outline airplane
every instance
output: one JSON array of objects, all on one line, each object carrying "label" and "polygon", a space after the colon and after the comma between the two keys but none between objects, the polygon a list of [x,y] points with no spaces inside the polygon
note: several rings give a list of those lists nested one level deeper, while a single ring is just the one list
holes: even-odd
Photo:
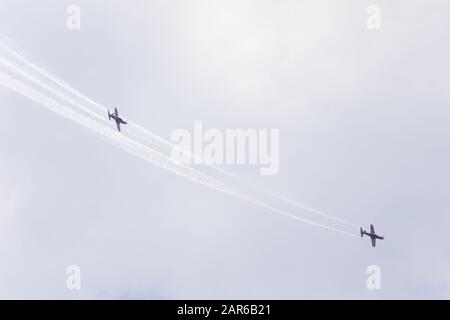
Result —
[{"label": "airplane", "polygon": [[111,118],[116,122],[117,128],[119,132],[121,131],[121,127],[120,124],[127,124],[127,122],[123,120],[123,119],[119,117],[119,114],[117,108],[115,108],[115,112],[111,114],[109,110],[108,111],[108,116],[110,121],[111,119]]},{"label": "airplane", "polygon": [[376,239],[384,240],[383,239],[385,238],[382,236],[380,236],[375,233],[375,230],[372,224],[370,226],[370,232],[366,232],[368,231],[362,229],[362,227],[360,227],[361,238],[362,237],[364,236],[362,235],[366,235],[370,237],[371,239],[372,247],[375,247],[376,243]]}]

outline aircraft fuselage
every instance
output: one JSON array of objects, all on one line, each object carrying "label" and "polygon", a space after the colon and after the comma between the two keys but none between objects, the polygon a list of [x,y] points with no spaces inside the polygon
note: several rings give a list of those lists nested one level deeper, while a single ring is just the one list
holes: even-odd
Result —
[{"label": "aircraft fuselage", "polygon": [[113,113],[111,116],[112,120],[113,119],[117,122],[124,124],[127,124],[127,122],[125,122],[122,118],[118,117],[116,117]]},{"label": "aircraft fuselage", "polygon": [[364,232],[362,233],[372,238],[383,240],[385,238],[382,236],[380,236],[376,234],[367,232]]}]

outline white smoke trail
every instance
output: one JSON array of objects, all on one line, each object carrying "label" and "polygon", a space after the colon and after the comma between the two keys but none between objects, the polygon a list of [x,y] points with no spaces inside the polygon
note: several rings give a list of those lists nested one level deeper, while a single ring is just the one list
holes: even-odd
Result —
[{"label": "white smoke trail", "polygon": [[[265,189],[260,186],[237,175],[229,172],[213,164],[209,163],[197,155],[180,148],[176,145],[154,133],[131,121],[128,121],[129,126],[136,129],[145,135],[170,148],[179,151],[190,158],[192,157],[207,165],[215,171],[237,180],[265,194],[311,213],[318,215],[354,228],[359,229],[358,225],[338,217],[313,208],[305,204],[287,198]],[[57,85],[62,89],[83,100],[105,113],[108,109],[94,101],[85,95],[74,89],[66,83],[52,75],[12,49],[2,41],[0,39],[0,46],[13,56],[29,67]],[[78,103],[69,97],[51,88],[41,81],[23,72],[19,68],[19,72],[30,80],[43,86],[60,98],[65,100],[73,104],[93,116],[102,121],[106,121],[106,118],[100,116],[96,113]],[[21,48],[19,46],[3,36],[2,38],[17,48]],[[10,67],[17,71],[18,67],[8,62]]]},{"label": "white smoke trail", "polygon": [[299,217],[285,211],[270,206],[258,200],[239,194],[235,191],[229,188],[221,182],[156,151],[125,136],[120,134],[108,127],[75,111],[69,107],[62,104],[20,81],[3,72],[0,72],[0,84],[22,95],[56,113],[64,117],[73,121],[106,139],[117,147],[144,160],[196,182],[229,195],[236,197],[271,211],[291,218],[307,224],[355,238],[358,238],[353,234]]},{"label": "white smoke trail", "polygon": [[246,180],[237,175],[225,171],[218,167],[214,166],[216,170],[218,170],[225,174],[234,178],[262,192],[267,195],[269,195],[280,200],[302,209],[306,211],[329,219],[343,224],[357,229],[359,230],[359,226],[351,222],[345,220],[341,218],[335,216],[313,208],[307,205],[289,199],[285,197],[272,192],[265,189],[259,186],[252,182]]},{"label": "white smoke trail", "polygon": [[[237,175],[231,173],[213,164],[207,163],[200,157],[180,148],[174,144],[170,142],[150,131],[130,121],[129,125],[135,128],[142,133],[173,149],[176,149],[189,157],[193,157],[201,161],[201,163],[205,163],[214,170],[240,181],[266,194],[304,210],[329,219],[358,229],[359,226],[335,216],[313,208],[310,206],[294,201],[265,189]],[[25,57],[9,47],[0,40],[0,46],[16,58],[29,67],[80,99],[82,99],[94,106],[103,112],[107,111],[108,109],[97,103],[83,94],[74,89],[59,79],[42,69]],[[2,61],[15,71],[20,73],[32,81],[42,86],[60,98],[65,100],[73,104],[103,122],[107,122],[106,118],[101,116],[73,100],[50,87],[41,81],[20,70],[16,65],[9,63],[2,59]],[[18,50],[24,51],[17,44],[6,38],[6,40]],[[27,53],[29,57],[31,55]]]},{"label": "white smoke trail", "polygon": [[234,196],[241,199],[254,204],[263,208],[265,208],[275,213],[277,213],[302,222],[310,225],[315,226],[334,232],[354,238],[359,238],[359,237],[351,233],[335,228],[325,225],[316,222],[311,220],[300,217],[284,210],[282,210],[266,204],[263,202],[253,198],[240,194],[235,193]]},{"label": "white smoke trail", "polygon": [[0,56],[0,62],[6,66],[12,71],[24,77],[30,81],[40,86],[60,99],[65,100],[71,103],[86,113],[98,119],[98,120],[109,124],[109,122],[106,118],[99,115],[88,108],[67,97],[67,96],[61,93],[57,90],[48,85],[37,78],[31,75],[13,63],[12,63]]}]

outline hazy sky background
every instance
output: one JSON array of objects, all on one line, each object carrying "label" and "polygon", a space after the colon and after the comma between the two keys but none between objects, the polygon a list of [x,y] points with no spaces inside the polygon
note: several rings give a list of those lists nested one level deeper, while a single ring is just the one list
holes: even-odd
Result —
[{"label": "hazy sky background", "polygon": [[[339,298],[450,298],[449,171],[450,155],[450,61],[450,3],[446,0],[422,1],[245,1],[100,1],[0,0],[0,32],[21,45],[51,72],[96,101],[109,107],[118,106],[124,116],[169,139],[173,129],[190,128],[197,119],[210,128],[280,128],[280,174],[260,177],[258,167],[227,165],[227,169],[271,190],[367,227],[371,222],[386,239],[373,250],[368,239],[352,239],[290,220],[201,186],[124,153],[71,122],[0,86],[1,125],[0,130],[0,298],[237,298],[262,299]],[[73,292],[66,288],[66,266],[73,264],[81,266],[82,290]],[[366,28],[367,5],[376,3],[382,10],[382,30],[371,31]],[[81,31],[69,31],[66,26],[66,7],[72,3],[81,6]],[[366,289],[367,265],[380,265],[382,273],[382,290],[372,291]]]}]

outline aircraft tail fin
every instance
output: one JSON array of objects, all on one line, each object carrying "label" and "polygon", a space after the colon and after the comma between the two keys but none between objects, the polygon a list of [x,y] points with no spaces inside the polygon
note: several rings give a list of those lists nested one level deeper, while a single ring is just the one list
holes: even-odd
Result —
[{"label": "aircraft tail fin", "polygon": [[364,232],[362,228],[363,227],[360,227],[360,232],[362,238],[364,233]]},{"label": "aircraft tail fin", "polygon": [[111,115],[108,109],[108,117],[110,121],[111,119]]}]

